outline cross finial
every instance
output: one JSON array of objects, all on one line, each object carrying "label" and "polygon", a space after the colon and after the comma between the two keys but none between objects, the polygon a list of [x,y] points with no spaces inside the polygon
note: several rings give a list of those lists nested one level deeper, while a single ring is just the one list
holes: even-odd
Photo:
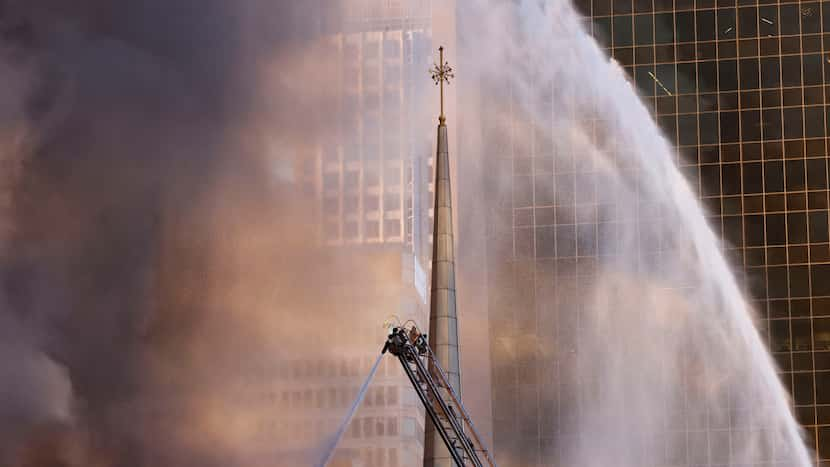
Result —
[{"label": "cross finial", "polygon": [[453,69],[450,67],[448,62],[444,61],[443,54],[443,45],[439,49],[439,60],[430,71],[433,79],[436,85],[440,86],[440,103],[441,105],[440,110],[439,123],[443,125],[445,123],[444,108],[444,83],[449,84],[451,79],[454,78]]}]

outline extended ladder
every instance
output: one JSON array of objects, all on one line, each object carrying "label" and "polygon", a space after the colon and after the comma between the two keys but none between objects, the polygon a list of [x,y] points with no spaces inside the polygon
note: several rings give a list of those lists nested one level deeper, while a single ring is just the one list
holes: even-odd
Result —
[{"label": "extended ladder", "polygon": [[408,329],[401,327],[393,328],[384,346],[382,353],[388,351],[399,359],[406,374],[423,404],[427,413],[448,449],[451,456],[458,467],[497,467],[495,462],[479,437],[469,416],[460,399],[449,383],[445,374],[427,342],[427,337],[413,326]]}]

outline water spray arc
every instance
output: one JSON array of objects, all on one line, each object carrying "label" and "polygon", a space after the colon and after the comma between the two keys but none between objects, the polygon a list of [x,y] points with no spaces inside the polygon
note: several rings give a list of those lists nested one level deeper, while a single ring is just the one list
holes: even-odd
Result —
[{"label": "water spray arc", "polygon": [[[655,120],[649,92],[642,100],[637,91],[641,68],[631,69],[609,57],[592,36],[584,17],[565,0],[500,2],[493,0],[472,0],[464,13],[470,55],[477,54],[463,68],[482,89],[472,100],[485,122],[468,134],[481,139],[486,187],[488,238],[488,303],[493,385],[494,442],[499,462],[520,465],[613,465],[621,467],[652,465],[759,465],[769,463],[805,467],[813,464],[772,358],[757,327],[753,300],[744,293],[723,252],[728,250],[710,224],[698,193],[708,183],[695,172],[684,178],[675,142],[666,138]],[[654,73],[674,94],[680,73],[667,80],[659,71]],[[664,93],[644,72],[654,93]]]}]

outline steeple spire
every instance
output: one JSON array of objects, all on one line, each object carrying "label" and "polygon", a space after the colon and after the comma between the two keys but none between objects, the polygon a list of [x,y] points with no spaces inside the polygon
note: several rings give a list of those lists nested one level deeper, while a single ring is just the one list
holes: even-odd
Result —
[{"label": "steeple spire", "polygon": [[[440,60],[430,72],[435,83],[441,87],[441,110],[437,132],[437,147],[435,163],[436,173],[435,177],[432,273],[430,306],[429,343],[437,360],[446,373],[448,381],[454,392],[460,397],[461,391],[456,304],[455,274],[450,173],[446,119],[444,113],[444,83],[448,84],[454,76],[452,69],[443,57],[443,47],[439,47]],[[424,467],[451,467],[453,462],[451,457],[431,422],[426,421]]]}]

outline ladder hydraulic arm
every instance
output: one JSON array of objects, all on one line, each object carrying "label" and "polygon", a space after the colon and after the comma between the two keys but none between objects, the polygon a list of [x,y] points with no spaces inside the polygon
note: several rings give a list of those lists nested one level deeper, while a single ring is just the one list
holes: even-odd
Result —
[{"label": "ladder hydraulic arm", "polygon": [[467,412],[457,395],[448,382],[444,372],[429,346],[426,335],[419,332],[414,325],[408,329],[401,327],[393,328],[384,346],[382,353],[388,352],[397,357],[424,406],[426,411],[444,442],[457,467],[497,467],[495,462],[479,437]]}]

